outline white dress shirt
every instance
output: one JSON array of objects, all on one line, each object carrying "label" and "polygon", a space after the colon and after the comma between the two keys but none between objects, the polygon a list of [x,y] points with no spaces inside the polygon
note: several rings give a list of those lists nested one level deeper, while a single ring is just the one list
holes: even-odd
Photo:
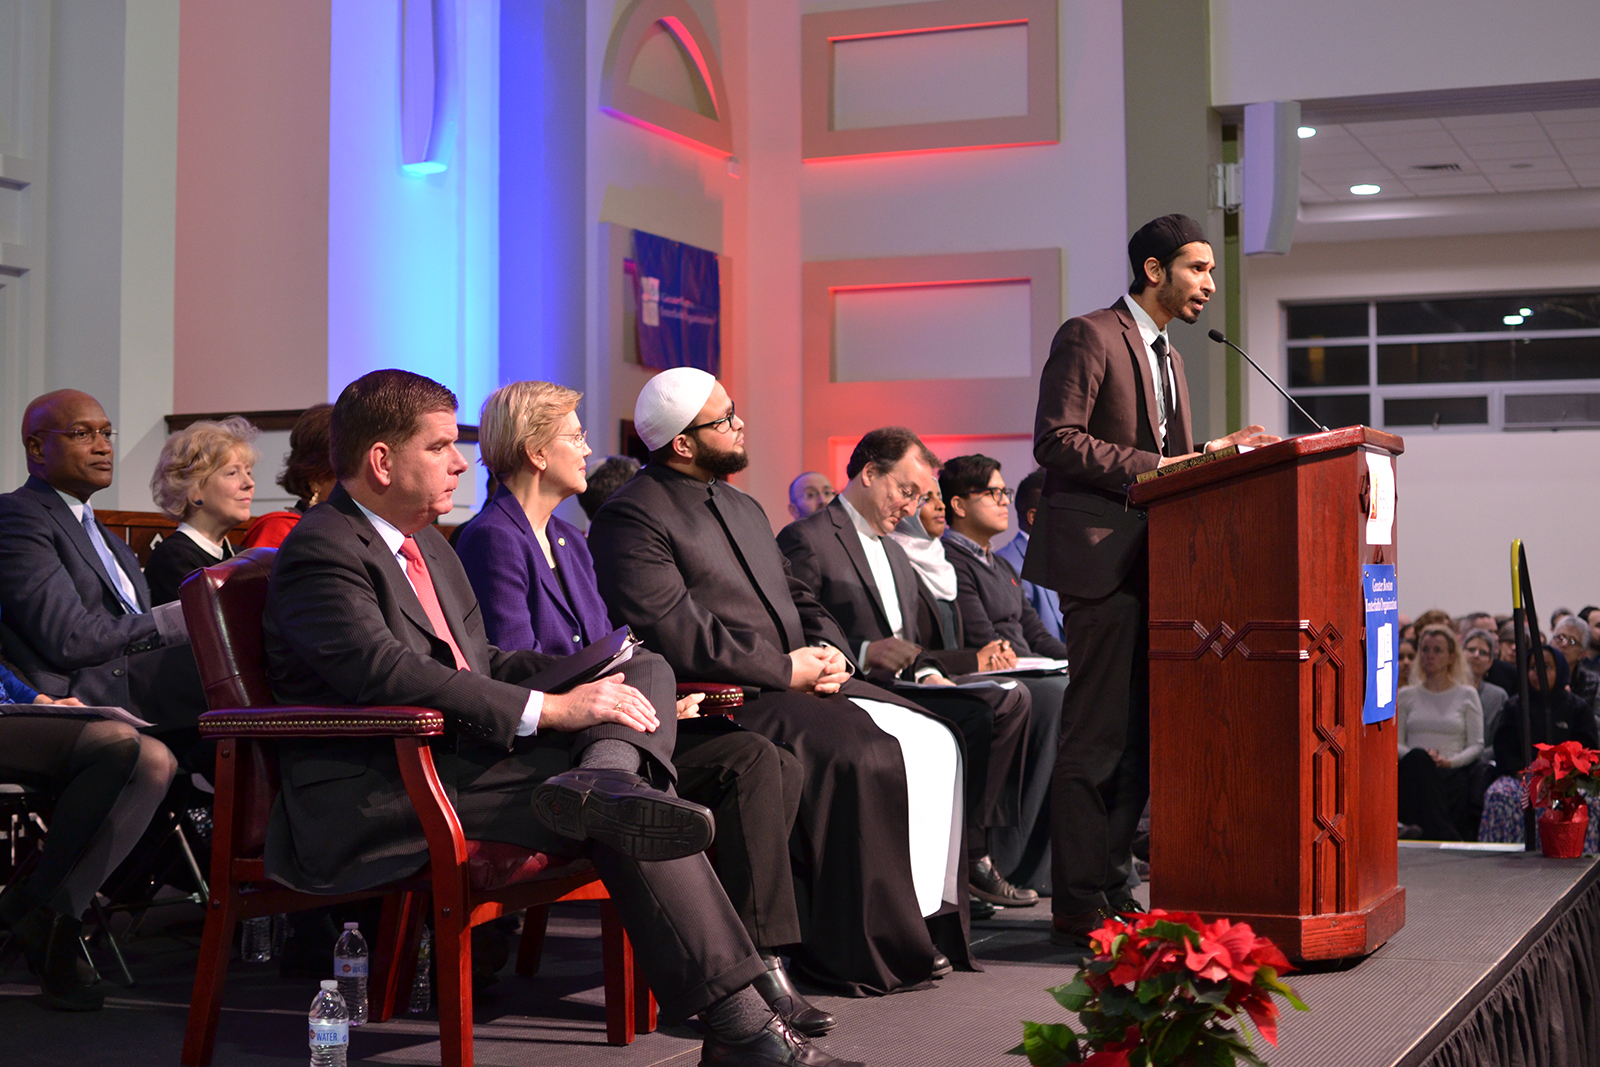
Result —
[{"label": "white dress shirt", "polygon": [[[396,527],[355,500],[356,505],[371,523],[390,551],[402,574],[415,591],[415,585],[411,581],[407,568],[407,562],[401,552],[401,548],[407,536]],[[515,734],[519,736],[529,736],[535,734],[541,717],[545,693],[531,690]]]},{"label": "white dress shirt", "polygon": [[[905,627],[899,601],[897,584],[880,535],[873,531],[869,523],[841,494],[838,498],[856,530],[875,582],[893,637],[904,640]],[[859,650],[859,661],[865,670],[869,641],[863,640]],[[914,674],[918,680],[939,672],[936,667],[923,667]]]},{"label": "white dress shirt", "polygon": [[[1157,328],[1153,320],[1137,301],[1125,297],[1124,302],[1134,318],[1144,344],[1146,357],[1154,384],[1157,405],[1154,414],[1158,423],[1160,443],[1164,449],[1167,431],[1165,415],[1166,407],[1164,399],[1169,393],[1176,396],[1176,387],[1171,375],[1171,345],[1166,330]],[[1163,374],[1162,367],[1152,347],[1157,336],[1166,340],[1168,353],[1167,373]],[[1189,451],[1186,444],[1184,450]]]}]

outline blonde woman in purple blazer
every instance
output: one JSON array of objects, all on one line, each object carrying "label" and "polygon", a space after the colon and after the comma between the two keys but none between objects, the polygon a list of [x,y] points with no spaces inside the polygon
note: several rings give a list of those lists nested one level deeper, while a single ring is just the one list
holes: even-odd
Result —
[{"label": "blonde woman in purple blazer", "polygon": [[[585,459],[592,453],[576,409],[582,394],[554,383],[523,381],[501,386],[485,400],[480,419],[480,456],[501,486],[493,499],[460,532],[454,544],[481,606],[488,640],[504,650],[531,649],[554,655],[569,655],[614,630],[599,592],[593,561],[581,531],[553,514],[558,504],[586,489]],[[678,739],[673,755],[680,794],[713,809],[717,823],[715,871],[769,969],[756,985],[771,1006],[801,1033],[815,1037],[834,1028],[835,1017],[809,1004],[790,981],[781,961],[782,950],[802,940],[787,847],[801,798],[802,771],[797,757],[722,717],[699,717],[697,696],[680,701]]]}]

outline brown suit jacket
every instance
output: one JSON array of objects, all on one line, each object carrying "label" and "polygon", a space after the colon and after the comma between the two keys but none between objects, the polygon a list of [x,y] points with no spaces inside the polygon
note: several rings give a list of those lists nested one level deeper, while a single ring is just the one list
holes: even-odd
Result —
[{"label": "brown suit jacket", "polygon": [[[1106,596],[1122,582],[1144,548],[1147,536],[1145,514],[1126,502],[1126,490],[1140,473],[1156,468],[1160,458],[1158,410],[1151,372],[1137,324],[1123,299],[1111,307],[1067,320],[1055,335],[1041,381],[1034,436],[1034,455],[1047,474],[1022,577],[1068,596],[1090,599]],[[1182,356],[1173,348],[1170,353],[1176,388],[1174,411],[1168,427],[1169,450],[1175,455],[1194,450],[1190,404]]]}]

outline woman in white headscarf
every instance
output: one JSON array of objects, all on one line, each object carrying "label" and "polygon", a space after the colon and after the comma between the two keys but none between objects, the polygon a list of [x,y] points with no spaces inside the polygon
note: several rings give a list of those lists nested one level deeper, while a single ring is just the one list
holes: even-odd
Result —
[{"label": "woman in white headscarf", "polygon": [[[959,652],[965,657],[974,656],[974,650],[963,650],[964,641],[962,624],[956,601],[958,590],[957,576],[954,567],[947,559],[941,538],[946,528],[944,503],[935,492],[914,515],[907,516],[889,536],[905,550],[937,609],[937,630],[941,637],[941,650],[931,650],[939,659],[938,651]],[[971,673],[977,670],[1001,670],[1015,666],[1016,658],[1007,641],[998,639],[975,651],[976,662],[946,664],[957,673]],[[922,628],[924,633],[931,633],[933,628]]]}]

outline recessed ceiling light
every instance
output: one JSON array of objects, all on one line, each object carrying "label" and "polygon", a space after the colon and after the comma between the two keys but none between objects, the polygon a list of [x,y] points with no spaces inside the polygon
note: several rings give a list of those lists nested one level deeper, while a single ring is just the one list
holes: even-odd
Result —
[{"label": "recessed ceiling light", "polygon": [[1503,317],[1503,323],[1509,326],[1521,325],[1524,321],[1524,317],[1518,313],[1514,315],[1507,315]]},{"label": "recessed ceiling light", "polygon": [[1533,313],[1532,309],[1525,307],[1519,309],[1520,315],[1527,317],[1532,315]]},{"label": "recessed ceiling light", "polygon": [[1362,196],[1366,196],[1375,194],[1381,191],[1381,187],[1375,184],[1359,184],[1350,187],[1350,192],[1355,195]]},{"label": "recessed ceiling light", "polygon": [[1316,128],[1308,126],[1300,126],[1297,131],[1299,139],[1308,139],[1315,136],[1317,132]]}]

